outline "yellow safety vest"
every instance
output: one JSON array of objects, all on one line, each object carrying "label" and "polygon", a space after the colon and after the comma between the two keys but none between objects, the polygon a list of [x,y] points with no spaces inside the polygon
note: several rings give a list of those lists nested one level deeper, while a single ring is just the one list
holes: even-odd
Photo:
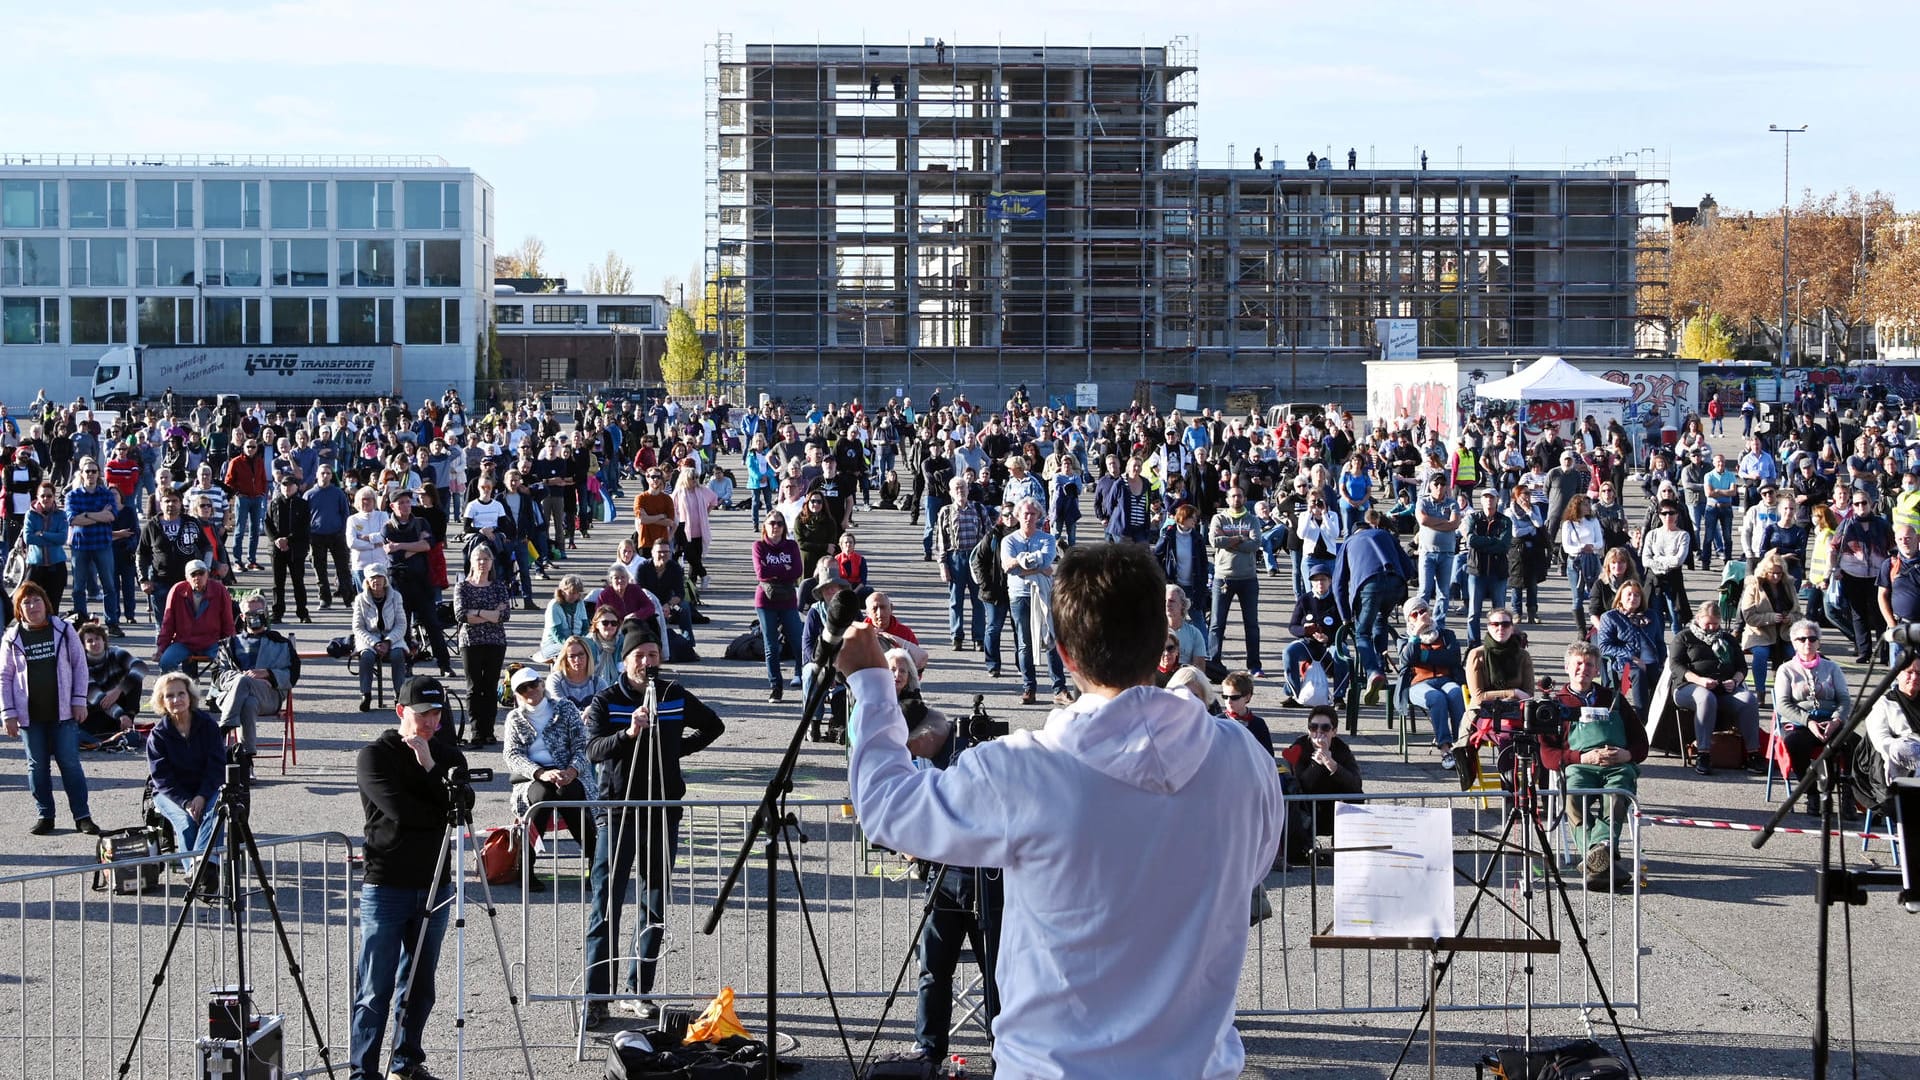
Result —
[{"label": "yellow safety vest", "polygon": [[1825,529],[1816,525],[1813,531],[1813,537],[1807,548],[1807,582],[1824,589],[1830,571],[1832,558],[1832,545],[1836,531]]},{"label": "yellow safety vest", "polygon": [[1463,447],[1456,451],[1455,458],[1455,483],[1462,484],[1475,484],[1477,480],[1477,457],[1469,448]]},{"label": "yellow safety vest", "polygon": [[1920,489],[1912,492],[1903,492],[1895,499],[1895,510],[1893,523],[1896,529],[1903,524],[1909,525],[1920,531]]}]

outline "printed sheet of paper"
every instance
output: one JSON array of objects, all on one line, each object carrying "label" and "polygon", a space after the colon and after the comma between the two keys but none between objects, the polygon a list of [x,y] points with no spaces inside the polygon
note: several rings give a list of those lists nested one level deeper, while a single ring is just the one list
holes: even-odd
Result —
[{"label": "printed sheet of paper", "polygon": [[[1336,852],[1333,891],[1333,934],[1367,937],[1450,937],[1457,931],[1454,919],[1455,878],[1452,845],[1452,813],[1448,808],[1339,803],[1335,807],[1334,847]],[[1377,848],[1381,850],[1358,851],[1351,848]]]}]

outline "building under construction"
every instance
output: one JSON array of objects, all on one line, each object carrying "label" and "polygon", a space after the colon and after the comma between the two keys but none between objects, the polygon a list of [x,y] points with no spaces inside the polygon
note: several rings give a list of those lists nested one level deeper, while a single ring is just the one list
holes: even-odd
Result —
[{"label": "building under construction", "polygon": [[1124,404],[1146,383],[1162,397],[1188,392],[1215,406],[1237,389],[1273,400],[1360,398],[1364,360],[1378,358],[1377,319],[1415,320],[1421,354],[1629,353],[1664,321],[1665,181],[1640,169],[1334,167],[1334,162],[1270,161],[1255,169],[1205,167],[1196,160],[1197,66],[1182,41],[1158,48],[733,44],[723,35],[709,54],[706,201],[708,325],[724,374],[752,395],[838,400],[963,391],[986,402],[1023,383],[1036,398],[1074,399],[1076,387],[1096,383],[1101,406]]}]

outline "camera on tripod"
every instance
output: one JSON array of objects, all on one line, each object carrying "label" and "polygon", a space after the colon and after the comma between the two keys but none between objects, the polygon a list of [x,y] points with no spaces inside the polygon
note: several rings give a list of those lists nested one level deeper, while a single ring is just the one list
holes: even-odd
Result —
[{"label": "camera on tripod", "polygon": [[1565,704],[1553,698],[1535,698],[1526,703],[1522,734],[1531,738],[1561,738],[1569,726],[1578,721],[1580,714],[1580,707]]},{"label": "camera on tripod", "polygon": [[453,809],[464,814],[472,811],[476,801],[476,794],[471,784],[489,782],[494,779],[494,771],[490,768],[472,768],[462,765],[450,767],[445,777],[445,781]]},{"label": "camera on tripod", "polygon": [[1010,724],[1003,720],[994,720],[986,711],[984,705],[984,694],[975,694],[972,710],[964,722],[964,728],[968,741],[975,744],[982,743],[1006,736],[1010,731]]}]

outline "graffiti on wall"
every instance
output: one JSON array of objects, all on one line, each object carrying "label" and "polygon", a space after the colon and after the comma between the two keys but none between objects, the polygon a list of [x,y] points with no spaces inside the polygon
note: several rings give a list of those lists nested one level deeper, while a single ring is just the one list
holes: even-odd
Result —
[{"label": "graffiti on wall", "polygon": [[1667,373],[1638,372],[1630,373],[1616,369],[1604,372],[1601,377],[1630,388],[1634,396],[1622,404],[1622,422],[1630,428],[1643,424],[1650,412],[1671,421],[1676,402],[1692,409],[1694,404],[1689,396],[1692,389],[1690,382]]},{"label": "graffiti on wall", "polygon": [[1424,419],[1430,431],[1436,432],[1443,438],[1450,436],[1456,427],[1455,412],[1456,405],[1451,389],[1446,383],[1438,381],[1419,382],[1393,386],[1393,416],[1405,415],[1412,419]]}]

